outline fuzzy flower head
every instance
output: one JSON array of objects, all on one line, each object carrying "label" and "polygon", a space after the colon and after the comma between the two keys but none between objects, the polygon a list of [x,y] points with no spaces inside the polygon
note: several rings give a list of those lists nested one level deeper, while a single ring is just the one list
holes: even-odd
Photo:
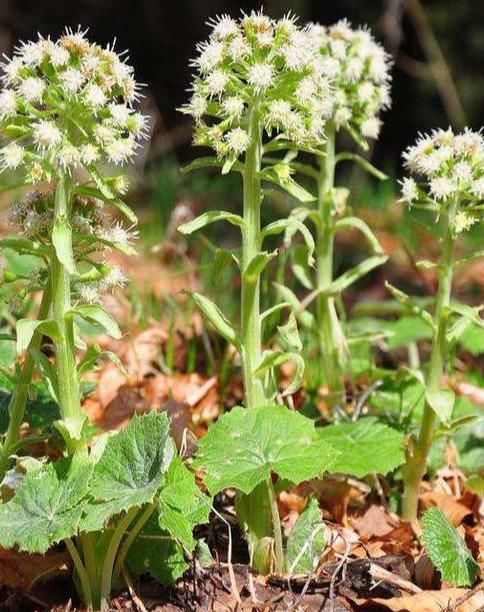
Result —
[{"label": "fuzzy flower head", "polygon": [[34,42],[22,43],[15,51],[11,59],[6,58],[2,65],[2,78],[3,88],[0,93],[0,134],[10,141],[0,152],[0,169],[24,167],[28,180],[34,182],[50,178],[53,172],[60,167],[70,171],[77,166],[83,165],[87,168],[98,162],[120,164],[130,160],[134,154],[141,138],[146,135],[146,120],[132,107],[139,97],[139,86],[134,80],[132,68],[111,48],[105,48],[89,42],[84,32],[68,30],[56,41],[40,37]]},{"label": "fuzzy flower head", "polygon": [[317,24],[310,24],[308,30],[312,46],[318,49],[320,53],[318,62],[319,70],[332,77],[335,91],[335,100],[330,113],[337,129],[345,129],[363,146],[368,139],[377,139],[381,127],[380,112],[390,106],[390,72],[391,64],[390,57],[380,44],[376,42],[367,28],[353,28],[347,20],[342,20],[331,26],[327,27]]},{"label": "fuzzy flower head", "polygon": [[299,28],[291,15],[276,21],[259,12],[253,12],[236,20],[228,16],[222,16],[209,22],[211,30],[208,40],[198,45],[198,57],[191,62],[197,73],[193,79],[191,100],[181,110],[194,118],[196,124],[195,143],[213,148],[219,158],[234,160],[243,155],[249,146],[251,113],[256,112],[268,138],[275,137],[302,148],[310,148],[318,145],[324,138],[324,124],[332,105],[332,92],[330,81],[317,63],[317,53],[312,47],[306,29]]},{"label": "fuzzy flower head", "polygon": [[463,231],[476,222],[476,218],[463,210],[484,202],[484,139],[481,133],[466,128],[463,132],[455,134],[452,128],[435,130],[430,134],[420,135],[414,146],[409,146],[403,155],[405,165],[413,176],[404,178],[402,182],[402,200],[410,204],[416,201],[432,202],[442,205],[452,199],[458,201],[460,211],[458,215],[458,231]]}]

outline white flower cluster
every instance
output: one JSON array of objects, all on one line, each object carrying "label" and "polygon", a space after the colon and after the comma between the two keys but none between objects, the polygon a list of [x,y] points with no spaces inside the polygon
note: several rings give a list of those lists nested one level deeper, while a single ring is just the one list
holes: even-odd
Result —
[{"label": "white flower cluster", "polygon": [[[402,200],[409,204],[430,199],[440,204],[454,198],[458,199],[460,208],[484,201],[484,139],[481,133],[466,128],[463,132],[456,134],[449,128],[434,130],[431,134],[421,135],[414,146],[409,147],[403,154],[405,165],[416,178],[406,177],[402,180]],[[460,232],[468,228],[477,220],[460,209],[456,219],[456,231]]]},{"label": "white flower cluster", "polygon": [[41,37],[35,42],[22,43],[15,51],[13,57],[2,64],[4,89],[0,92],[0,133],[12,140],[0,152],[0,169],[14,169],[24,166],[30,183],[50,178],[53,168],[58,167],[70,170],[80,165],[89,166],[104,161],[119,165],[133,156],[141,138],[146,136],[147,125],[145,117],[132,108],[139,97],[139,88],[133,77],[133,69],[111,48],[103,48],[88,41],[84,32],[67,30],[56,42]]},{"label": "white flower cluster", "polygon": [[305,29],[300,29],[290,15],[280,20],[274,20],[259,12],[253,12],[236,20],[224,15],[208,23],[212,29],[209,40],[197,46],[199,56],[191,63],[197,70],[193,85],[193,92],[190,102],[180,110],[196,119],[195,144],[212,147],[220,158],[237,158],[245,152],[249,145],[249,115],[255,108],[269,137],[275,132],[279,137],[302,147],[318,145],[324,137],[324,125],[333,105],[331,83],[317,61],[317,56]]},{"label": "white flower cluster", "polygon": [[390,90],[390,57],[381,45],[376,42],[370,32],[365,28],[353,29],[347,20],[342,20],[331,26],[327,27],[317,24],[310,24],[308,31],[311,41],[311,45],[320,50],[319,69],[332,79],[335,90],[335,97],[331,115],[337,129],[345,127],[359,139],[374,139],[378,137],[381,127],[380,112],[391,105]]}]

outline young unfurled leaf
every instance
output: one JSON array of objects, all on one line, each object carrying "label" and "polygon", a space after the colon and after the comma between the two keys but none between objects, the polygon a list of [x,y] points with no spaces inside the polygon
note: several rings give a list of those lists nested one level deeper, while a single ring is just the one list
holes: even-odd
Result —
[{"label": "young unfurled leaf", "polygon": [[439,418],[444,424],[448,423],[452,414],[455,401],[455,393],[450,389],[439,389],[435,390],[429,389],[425,389],[425,396],[427,401]]},{"label": "young unfurled leaf", "polygon": [[345,272],[331,283],[330,288],[330,292],[335,294],[340,293],[348,287],[377,267],[387,262],[388,256],[384,255],[376,255],[368,258]]},{"label": "young unfurled leaf", "polygon": [[183,547],[173,539],[169,533],[161,529],[158,523],[158,517],[155,513],[150,518],[130,547],[126,559],[126,563],[131,573],[135,576],[149,574],[159,581],[164,585],[169,585],[182,575],[189,566],[185,559]]},{"label": "young unfurled leaf", "polygon": [[290,575],[295,574],[308,573],[314,570],[324,549],[325,541],[325,530],[320,508],[316,499],[311,498],[295,523],[288,537],[286,555],[286,570]]},{"label": "young unfurled leaf", "polygon": [[80,317],[90,323],[98,324],[104,328],[108,334],[115,339],[119,339],[122,337],[122,333],[117,322],[112,315],[101,306],[93,304],[77,305],[71,312],[71,313]]},{"label": "young unfurled leaf", "polygon": [[304,203],[313,202],[316,198],[293,179],[290,175],[291,169],[287,164],[276,164],[275,166],[266,168],[260,173],[260,178],[265,181],[268,181],[280,187],[299,201]]},{"label": "young unfurled leaf", "polygon": [[299,334],[295,315],[292,310],[287,321],[284,325],[277,326],[277,331],[278,329],[281,344],[285,350],[292,351],[302,351],[302,343]]},{"label": "young unfurled leaf", "polygon": [[254,256],[247,266],[243,273],[244,278],[248,284],[255,284],[259,278],[261,274],[267,265],[278,254],[277,250],[270,252],[261,252]]},{"label": "young unfurled leaf", "polygon": [[59,402],[58,384],[57,372],[55,366],[45,354],[34,348],[30,347],[29,350],[34,358],[38,369],[42,373],[46,387],[52,398],[57,402]]},{"label": "young unfurled leaf", "polygon": [[49,337],[55,342],[59,342],[62,340],[59,328],[57,324],[54,320],[43,320],[21,319],[17,323],[16,329],[17,335],[17,351],[19,354],[28,348],[34,334],[35,332],[40,333]]},{"label": "young unfurled leaf", "polygon": [[164,475],[174,456],[174,447],[169,435],[169,422],[166,414],[152,411],[141,416],[134,416],[128,425],[118,433],[109,436],[101,456],[95,466],[89,489],[93,501],[88,507],[82,522],[82,530],[100,530],[110,517],[134,506],[139,506],[152,501],[161,485]]},{"label": "young unfurled leaf", "polygon": [[246,224],[242,217],[236,214],[225,211],[211,210],[213,211],[208,211],[202,214],[193,220],[179,226],[178,231],[185,235],[189,235],[198,230],[210,224],[220,221],[226,221],[233,225],[244,228]]},{"label": "young unfurled leaf", "polygon": [[341,452],[336,458],[332,466],[332,470],[362,478],[371,473],[386,474],[405,462],[405,458],[403,442],[403,434],[388,426],[379,422],[375,417],[366,417],[353,422],[343,423],[323,427],[316,429],[322,439]]},{"label": "young unfurled leaf", "polygon": [[93,467],[87,458],[75,457],[71,460],[61,460],[28,472],[12,500],[0,506],[0,545],[7,548],[17,546],[21,549],[33,553],[44,553],[54,544],[77,533],[78,528],[85,505],[85,499]]},{"label": "young unfurled leaf", "polygon": [[[181,169],[183,173],[187,173],[196,170],[206,168],[223,168],[224,162],[219,160],[217,157],[209,156],[204,156],[196,159],[189,164],[185,165]],[[243,171],[243,166],[244,165],[237,161],[232,164],[232,169],[240,172]]]},{"label": "young unfurled leaf", "polygon": [[318,435],[311,420],[283,406],[261,406],[248,409],[237,407],[221,417],[208,431],[206,435],[201,439],[196,458],[196,465],[205,469],[205,484],[212,495],[227,487],[234,487],[248,494],[260,483],[268,478],[272,472],[291,482],[296,483],[315,477],[321,476],[324,470],[330,469],[338,452],[321,439]]},{"label": "young unfurled leaf", "polygon": [[284,390],[283,395],[290,395],[296,392],[301,386],[305,368],[305,361],[299,353],[292,351],[288,351],[266,350],[262,356],[262,360],[257,366],[252,375],[262,378],[270,371],[286,362],[293,362],[295,370],[290,383],[288,387]]},{"label": "young unfurled leaf", "polygon": [[240,349],[240,339],[232,325],[214,302],[199,293],[193,292],[189,294],[198,307],[214,326],[218,333],[237,348]]},{"label": "young unfurled leaf", "polygon": [[292,215],[285,219],[281,219],[271,223],[261,230],[261,242],[263,242],[264,238],[271,235],[279,234],[283,232],[285,233],[284,242],[286,246],[289,246],[291,239],[296,232],[300,232],[304,240],[306,246],[307,260],[307,265],[311,266],[314,262],[313,256],[315,248],[314,238],[304,223],[299,220],[295,215]]},{"label": "young unfurled leaf", "polygon": [[383,250],[376,236],[365,222],[361,219],[357,217],[345,217],[335,222],[335,229],[337,230],[349,228],[354,228],[360,231],[367,239],[374,253],[379,255],[383,254]]},{"label": "young unfurled leaf", "polygon": [[56,218],[54,224],[52,232],[52,242],[58,259],[70,274],[75,274],[76,268],[72,246],[72,232],[67,219],[61,218]]},{"label": "young unfurled leaf", "polygon": [[197,486],[194,475],[184,464],[180,458],[176,457],[172,462],[166,474],[164,485],[159,496],[160,509],[159,518],[159,524],[162,530],[166,530],[189,552],[193,552],[196,542],[193,536],[193,529],[197,524],[207,523],[211,505],[210,500]]},{"label": "young unfurled leaf", "polygon": [[479,566],[475,561],[464,540],[439,507],[429,508],[422,518],[423,530],[421,537],[426,546],[428,554],[432,562],[440,572],[443,579],[457,586],[472,586],[479,572]]},{"label": "young unfurled leaf", "polygon": [[297,319],[303,327],[314,333],[317,331],[316,326],[315,318],[313,314],[304,309],[296,295],[288,288],[278,283],[274,283],[274,286],[281,297],[290,304]]}]

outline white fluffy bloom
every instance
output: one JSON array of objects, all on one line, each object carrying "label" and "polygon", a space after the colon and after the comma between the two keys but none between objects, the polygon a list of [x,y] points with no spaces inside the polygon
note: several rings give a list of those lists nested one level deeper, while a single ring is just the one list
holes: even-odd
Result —
[{"label": "white fluffy bloom", "polygon": [[33,125],[33,137],[34,141],[38,147],[49,149],[54,147],[62,142],[62,134],[59,128],[51,121],[45,120],[41,120]]},{"label": "white fluffy bloom", "polygon": [[455,229],[456,233],[460,233],[467,230],[475,224],[477,220],[474,216],[470,215],[464,211],[458,211],[455,218]]},{"label": "white fluffy bloom", "polygon": [[111,226],[102,229],[101,234],[102,239],[115,244],[120,245],[125,248],[129,247],[138,237],[138,231],[131,228],[127,229],[119,222],[114,222]]},{"label": "white fluffy bloom", "polygon": [[468,162],[462,161],[455,164],[454,171],[455,177],[459,180],[465,182],[469,182],[472,178],[472,166]]},{"label": "white fluffy bloom", "polygon": [[222,103],[222,107],[224,111],[230,118],[235,119],[240,119],[244,111],[244,103],[242,99],[236,96],[232,96],[225,99]]},{"label": "white fluffy bloom", "polygon": [[360,84],[357,91],[358,99],[363,103],[369,102],[373,98],[375,91],[374,85],[371,82],[367,81]]},{"label": "white fluffy bloom", "polygon": [[207,101],[205,97],[198,94],[194,94],[191,99],[189,103],[188,108],[190,114],[197,122],[201,119],[205,113],[207,109]]},{"label": "white fluffy bloom", "polygon": [[249,134],[244,130],[238,127],[231,130],[226,134],[225,139],[229,149],[238,155],[246,151],[248,147],[250,141]]},{"label": "white fluffy bloom", "polygon": [[349,107],[344,106],[340,106],[335,112],[334,119],[335,123],[338,127],[347,125],[350,121],[352,117],[351,111]]},{"label": "white fluffy bloom", "polygon": [[3,72],[4,74],[2,79],[5,83],[10,85],[17,84],[20,80],[20,72],[23,66],[22,58],[15,57],[8,61],[2,64]]},{"label": "white fluffy bloom", "polygon": [[256,92],[260,92],[268,88],[271,84],[274,77],[274,69],[272,65],[268,63],[257,63],[250,67],[248,77],[248,82],[253,85]]},{"label": "white fluffy bloom", "polygon": [[9,89],[5,89],[0,95],[0,117],[5,118],[10,117],[16,113],[17,107],[17,103],[15,94],[13,90]]},{"label": "white fluffy bloom", "polygon": [[213,38],[217,40],[224,40],[238,33],[238,26],[236,21],[227,15],[220,15],[222,16],[211,19],[206,23],[213,27]]},{"label": "white fluffy bloom", "polygon": [[122,127],[126,126],[126,124],[130,116],[130,110],[126,105],[122,104],[109,104],[109,111],[113,120],[116,125]]},{"label": "white fluffy bloom", "polygon": [[70,56],[69,52],[65,48],[58,45],[54,45],[50,52],[50,60],[54,67],[60,67],[65,66],[69,62]]},{"label": "white fluffy bloom", "polygon": [[473,181],[471,188],[472,193],[476,198],[480,200],[484,200],[484,176],[481,177]]},{"label": "white fluffy bloom", "polygon": [[74,94],[82,87],[85,81],[85,75],[80,71],[75,68],[68,68],[60,74],[60,79],[64,87],[69,93]]},{"label": "white fluffy bloom", "polygon": [[219,69],[216,69],[207,76],[207,83],[209,94],[212,96],[220,96],[225,89],[229,78],[227,73]]},{"label": "white fluffy bloom", "polygon": [[208,73],[214,69],[223,61],[224,51],[224,45],[222,42],[214,41],[209,42],[199,47],[200,54],[195,63],[203,73]]},{"label": "white fluffy bloom", "polygon": [[456,192],[456,186],[453,180],[449,178],[445,177],[434,177],[430,182],[430,191],[433,196],[436,200],[446,200]]},{"label": "white fluffy bloom", "polygon": [[110,266],[108,273],[104,276],[100,283],[102,290],[114,290],[122,287],[126,284],[128,280],[119,266]]},{"label": "white fluffy bloom", "polygon": [[23,147],[14,142],[9,144],[2,148],[0,152],[2,161],[2,167],[8,169],[14,169],[18,167],[22,162],[24,157],[25,151]]},{"label": "white fluffy bloom", "polygon": [[34,67],[38,66],[41,62],[43,58],[44,54],[44,48],[41,41],[34,43],[35,42],[30,42],[23,45],[20,50],[22,57],[23,63],[29,66]]},{"label": "white fluffy bloom", "polygon": [[80,161],[80,153],[78,149],[69,143],[61,147],[57,155],[57,158],[61,167],[65,169],[69,169],[78,165]]},{"label": "white fluffy bloom", "polygon": [[418,196],[419,197],[417,184],[413,178],[409,177],[404,177],[401,182],[401,186],[402,200],[410,204],[416,200],[418,200]]},{"label": "white fluffy bloom", "polygon": [[305,102],[311,99],[316,94],[317,85],[313,77],[308,76],[302,79],[296,91],[296,95],[301,101]]},{"label": "white fluffy bloom", "polygon": [[233,61],[237,62],[242,60],[249,55],[251,50],[249,45],[244,38],[240,36],[236,36],[228,45],[228,52],[230,57]]},{"label": "white fluffy bloom", "polygon": [[93,108],[97,108],[105,105],[106,101],[106,95],[103,90],[100,86],[94,83],[89,83],[84,90],[84,99],[86,103],[89,106]]},{"label": "white fluffy bloom", "polygon": [[115,164],[121,164],[126,162],[134,155],[135,149],[135,144],[133,140],[129,138],[115,138],[106,144],[104,148],[109,160],[110,161]]},{"label": "white fluffy bloom", "polygon": [[37,77],[29,77],[22,81],[19,87],[19,94],[24,97],[27,101],[32,102],[40,101],[41,100],[46,86],[44,81]]},{"label": "white fluffy bloom", "polygon": [[367,138],[374,139],[378,138],[381,128],[381,120],[374,116],[364,120],[361,124],[361,133]]},{"label": "white fluffy bloom", "polygon": [[81,285],[78,291],[81,300],[89,304],[97,303],[100,299],[98,287],[90,283],[86,283]]},{"label": "white fluffy bloom", "polygon": [[98,148],[94,144],[88,143],[81,146],[80,151],[80,161],[86,165],[90,165],[94,163],[99,160],[100,156],[100,152]]}]

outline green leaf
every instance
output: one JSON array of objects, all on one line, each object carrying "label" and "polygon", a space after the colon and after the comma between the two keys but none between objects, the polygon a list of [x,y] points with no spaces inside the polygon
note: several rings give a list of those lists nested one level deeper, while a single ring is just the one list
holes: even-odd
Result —
[{"label": "green leaf", "polygon": [[475,325],[470,325],[459,338],[460,343],[463,348],[468,351],[475,356],[480,355],[484,353],[484,331],[482,328]]},{"label": "green leaf", "polygon": [[76,266],[72,246],[72,231],[67,219],[63,217],[59,218],[56,218],[54,224],[52,232],[52,242],[59,260],[70,274],[76,274]]},{"label": "green leaf", "polygon": [[466,304],[461,303],[457,302],[451,302],[449,309],[450,311],[459,315],[467,319],[477,326],[478,326],[484,329],[484,320],[478,315],[483,308],[483,306],[476,307],[472,307]]},{"label": "green leaf", "polygon": [[57,322],[53,320],[42,320],[20,319],[17,323],[16,327],[17,337],[17,351],[19,354],[27,349],[33,337],[36,332],[49,337],[56,343],[61,342],[62,338]]},{"label": "green leaf", "polygon": [[305,363],[303,358],[299,353],[292,351],[284,351],[268,350],[263,353],[261,362],[257,366],[253,373],[254,376],[262,378],[269,372],[281,365],[288,362],[292,362],[296,368],[292,379],[289,385],[281,395],[286,396],[295,393],[301,387],[303,379],[305,367]]},{"label": "green leaf", "polygon": [[261,244],[267,236],[279,234],[285,231],[285,245],[288,246],[293,236],[296,232],[300,232],[303,238],[307,248],[307,265],[312,266],[314,262],[314,258],[313,256],[315,248],[314,238],[304,223],[295,217],[292,215],[285,219],[281,219],[271,223],[261,230]]},{"label": "green leaf", "polygon": [[277,185],[299,201],[305,203],[316,201],[316,198],[293,179],[290,175],[290,167],[286,164],[277,164],[274,166],[266,168],[260,173],[260,178],[265,181],[268,181]]},{"label": "green leaf", "polygon": [[254,256],[247,266],[243,273],[244,278],[248,284],[255,284],[259,278],[265,268],[270,261],[275,258],[277,254],[277,250],[270,252],[261,252]]},{"label": "green leaf", "polygon": [[211,210],[213,211],[208,211],[202,214],[193,220],[179,226],[178,231],[185,235],[189,235],[198,230],[210,224],[220,221],[226,221],[233,225],[243,228],[247,225],[246,224],[242,217],[236,214],[224,211]]},{"label": "green leaf", "polygon": [[[183,166],[181,170],[184,174],[195,170],[207,168],[223,168],[224,163],[217,158],[212,156],[204,156],[196,159],[189,164]],[[240,162],[236,162],[232,164],[231,169],[241,172],[243,171],[243,166]]]},{"label": "green leaf", "polygon": [[193,530],[196,525],[207,523],[211,506],[210,498],[201,492],[195,481],[195,476],[184,464],[180,458],[176,457],[171,464],[166,474],[164,485],[159,496],[160,511],[159,516],[159,524],[161,529],[169,532],[190,554],[196,545],[196,541],[193,535]]},{"label": "green leaf", "polygon": [[[363,158],[359,155],[354,153],[348,152],[341,152],[336,157],[336,163],[347,160],[355,162],[363,168],[366,172],[380,180],[387,180],[388,176],[374,166],[367,160]],[[359,138],[358,140],[359,144],[361,144]]]},{"label": "green leaf", "polygon": [[371,257],[370,257],[348,270],[331,283],[330,288],[330,292],[335,294],[340,293],[348,287],[377,267],[387,262],[388,256],[384,255],[376,255]]},{"label": "green leaf", "polygon": [[423,529],[421,537],[426,546],[428,554],[432,562],[441,574],[442,578],[456,586],[472,586],[479,573],[479,566],[475,561],[464,540],[439,507],[434,507],[426,511],[422,518]]},{"label": "green leaf", "polygon": [[306,246],[302,244],[298,244],[293,246],[290,251],[291,265],[291,269],[294,275],[297,279],[306,289],[311,290],[315,287],[309,273],[310,269],[308,261],[308,254]]},{"label": "green leaf", "polygon": [[383,254],[383,250],[377,238],[368,225],[361,219],[357,217],[345,217],[335,222],[335,229],[337,230],[349,228],[354,228],[363,233],[375,254],[381,255]]},{"label": "green leaf", "polygon": [[205,484],[212,495],[228,487],[234,487],[248,494],[260,483],[270,477],[271,472],[296,484],[302,481],[321,476],[325,470],[330,469],[338,452],[320,439],[311,420],[283,406],[261,406],[248,409],[236,407],[222,417],[210,427],[206,435],[201,438],[195,464],[205,469]]},{"label": "green leaf", "polygon": [[28,239],[19,237],[8,237],[0,240],[0,248],[9,248],[21,254],[26,254],[24,253],[35,255],[35,256],[47,253],[48,249],[44,246],[38,243]]},{"label": "green leaf", "polygon": [[425,389],[425,396],[428,403],[437,415],[441,421],[445,424],[449,422],[451,417],[455,401],[455,393],[449,389],[439,389],[437,390]]},{"label": "green leaf", "polygon": [[278,283],[273,283],[278,293],[285,302],[289,303],[298,320],[303,327],[314,333],[317,331],[316,326],[315,318],[312,313],[309,312],[304,309],[296,295],[288,288]]},{"label": "green leaf", "polygon": [[295,314],[291,311],[287,322],[283,325],[277,327],[283,348],[288,351],[302,351],[303,347],[299,334]]},{"label": "green leaf", "polygon": [[161,529],[158,523],[158,516],[154,513],[130,546],[126,559],[126,563],[131,573],[135,576],[149,574],[159,581],[162,585],[169,585],[182,575],[189,566],[185,559],[183,547],[175,541],[168,532]]},{"label": "green leaf", "polygon": [[326,426],[317,429],[321,439],[327,442],[333,447],[342,452],[336,459],[332,467],[333,471],[353,475],[361,479],[371,473],[386,474],[405,462],[403,434],[388,426],[379,422],[375,417],[365,417],[353,422],[349,422]]},{"label": "green leaf", "polygon": [[85,498],[88,491],[92,468],[91,463],[85,458],[75,457],[71,460],[61,460],[28,472],[11,501],[0,505],[0,545],[7,548],[17,547],[31,553],[44,553],[54,544],[66,538],[76,535],[85,505]]},{"label": "green leaf", "polygon": [[289,535],[287,543],[286,560],[286,571],[291,575],[295,574],[308,573],[314,570],[317,566],[325,545],[325,530],[320,508],[316,499],[311,498],[295,523]]},{"label": "green leaf", "polygon": [[195,303],[205,316],[212,324],[220,335],[240,350],[241,342],[233,326],[214,302],[199,293],[191,292],[190,295]]},{"label": "green leaf", "polygon": [[94,468],[93,475],[90,485],[90,493],[94,501],[89,505],[82,523],[83,530],[97,530],[102,528],[110,517],[125,510],[151,502],[162,484],[163,477],[174,456],[174,447],[169,435],[169,421],[166,413],[152,411],[140,416],[134,416],[127,426],[118,433],[109,435],[103,453]]},{"label": "green leaf", "polygon": [[431,314],[418,305],[418,303],[405,293],[391,285],[390,283],[386,282],[385,285],[393,297],[411,313],[419,317],[435,332],[435,325]]},{"label": "green leaf", "polygon": [[31,348],[29,350],[34,358],[38,369],[39,369],[43,376],[47,388],[53,399],[57,402],[59,401],[57,373],[55,365],[50,361],[48,357],[39,350]]},{"label": "green leaf", "polygon": [[128,205],[121,200],[111,189],[94,166],[87,167],[88,172],[96,186],[98,189],[93,189],[92,187],[83,185],[77,186],[73,191],[82,195],[87,195],[92,197],[96,197],[113,206],[119,210],[128,220],[137,225],[138,220],[135,214]]},{"label": "green leaf", "polygon": [[122,333],[117,322],[113,316],[101,306],[93,304],[89,305],[86,304],[77,306],[69,312],[74,315],[78,316],[89,323],[97,324],[104,328],[107,333],[115,339],[119,339],[122,337]]},{"label": "green leaf", "polygon": [[388,339],[387,343],[389,348],[392,349],[402,346],[407,346],[414,342],[425,339],[430,339],[432,336],[432,332],[427,323],[417,316],[404,316],[393,322],[387,322],[386,327],[387,331],[391,332],[391,335]]},{"label": "green leaf", "polygon": [[217,285],[221,280],[223,274],[230,265],[230,264],[235,262],[238,265],[237,259],[232,251],[227,249],[217,248],[214,255],[211,268],[210,281],[211,285]]}]

